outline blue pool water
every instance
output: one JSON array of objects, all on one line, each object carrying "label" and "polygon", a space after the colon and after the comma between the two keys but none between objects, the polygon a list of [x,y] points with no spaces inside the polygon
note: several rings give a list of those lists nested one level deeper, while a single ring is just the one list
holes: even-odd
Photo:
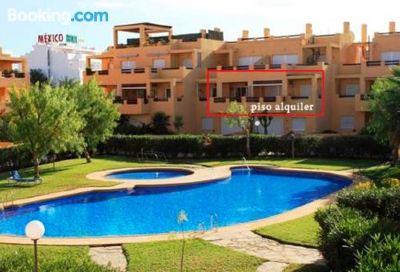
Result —
[{"label": "blue pool water", "polygon": [[142,170],[122,171],[107,175],[106,177],[112,179],[161,179],[178,177],[187,175],[191,174],[191,172],[182,170],[160,169],[145,169],[147,170]]},{"label": "blue pool water", "polygon": [[176,218],[180,210],[185,210],[189,221],[183,224],[185,230],[209,229],[212,225],[220,227],[261,219],[287,211],[327,195],[344,187],[349,184],[348,180],[336,177],[301,173],[286,173],[252,169],[250,172],[244,169],[234,169],[231,177],[225,180],[194,185],[159,187],[139,187],[132,191],[122,191],[90,193],[33,204],[0,212],[0,234],[7,235],[23,235],[25,225],[32,220],[39,220],[43,222],[46,228],[45,236],[50,237],[120,236],[166,233],[181,230]]}]

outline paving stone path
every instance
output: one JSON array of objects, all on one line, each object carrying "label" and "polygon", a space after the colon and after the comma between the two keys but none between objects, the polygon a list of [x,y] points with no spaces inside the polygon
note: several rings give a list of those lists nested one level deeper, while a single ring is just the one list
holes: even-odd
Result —
[{"label": "paving stone path", "polygon": [[281,272],[290,264],[309,264],[313,263],[317,264],[324,265],[325,261],[319,251],[315,249],[298,246],[283,244],[273,240],[264,238],[249,231],[239,231],[241,232],[227,233],[217,233],[208,235],[202,238],[218,245],[228,247],[242,252],[265,259],[269,261],[261,265],[257,270],[257,272]]},{"label": "paving stone path", "polygon": [[107,246],[103,247],[91,247],[89,251],[89,254],[92,260],[96,263],[100,265],[106,266],[109,265],[113,268],[118,269],[122,272],[125,272],[127,268],[127,261],[121,246]]}]

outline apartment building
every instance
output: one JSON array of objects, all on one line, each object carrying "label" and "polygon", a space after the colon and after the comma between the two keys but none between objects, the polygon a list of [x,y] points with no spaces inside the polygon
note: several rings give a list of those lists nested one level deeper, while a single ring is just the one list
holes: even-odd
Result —
[{"label": "apartment building", "polygon": [[[158,111],[166,112],[172,119],[177,115],[182,115],[184,124],[183,131],[195,133],[215,133],[230,134],[235,133],[240,129],[228,127],[223,116],[210,116],[207,112],[206,89],[208,80],[210,93],[209,112],[216,113],[225,113],[230,102],[235,101],[244,104],[249,111],[254,104],[295,105],[302,103],[314,105],[314,113],[321,112],[325,106],[324,116],[274,116],[267,132],[279,135],[292,131],[299,133],[321,133],[325,132],[354,133],[363,128],[369,117],[367,102],[368,94],[375,79],[390,74],[390,67],[400,63],[400,33],[396,32],[395,23],[390,23],[388,32],[374,34],[372,41],[368,39],[366,25],[362,26],[361,42],[356,42],[349,23],[345,22],[341,33],[322,35],[314,35],[311,24],[306,25],[304,33],[286,36],[273,36],[268,28],[265,28],[263,37],[250,38],[248,30],[243,31],[241,39],[231,42],[224,41],[222,32],[217,29],[182,35],[174,35],[170,26],[146,23],[115,26],[113,30],[113,43],[104,54],[88,56],[84,82],[95,76],[106,91],[116,91],[116,99],[120,104],[120,113],[128,116],[133,123],[149,123],[153,114]],[[97,70],[91,69],[91,64],[94,60],[101,61],[101,69]],[[259,125],[253,128],[263,134],[264,129]],[[324,72],[325,85],[321,73],[311,72],[317,70]],[[129,35],[136,35],[132,39]]]},{"label": "apartment building", "polygon": [[10,55],[3,52],[0,47],[0,115],[6,111],[6,104],[9,100],[9,91],[15,86],[16,88],[25,87],[29,86],[29,73],[26,60],[25,58],[18,57],[14,57]]},{"label": "apartment building", "polygon": [[73,43],[49,43],[39,42],[34,44],[32,50],[24,56],[28,59],[29,69],[40,69],[52,82],[57,83],[65,78],[74,79],[80,82],[83,82],[83,73],[86,67],[86,56],[95,54],[96,52],[93,48],[89,48]]}]

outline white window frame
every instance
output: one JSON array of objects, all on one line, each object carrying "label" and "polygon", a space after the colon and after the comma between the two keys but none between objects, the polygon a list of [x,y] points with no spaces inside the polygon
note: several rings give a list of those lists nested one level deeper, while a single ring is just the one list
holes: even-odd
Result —
[{"label": "white window frame", "polygon": [[347,84],[345,88],[345,95],[348,96],[354,96],[359,93],[359,84],[355,83],[350,83],[352,84]]},{"label": "white window frame", "polygon": [[121,69],[128,69],[132,70],[136,68],[136,62],[134,61],[121,61]]},{"label": "white window frame", "polygon": [[153,68],[160,69],[165,68],[166,66],[166,60],[164,59],[154,59],[153,62]]},{"label": "white window frame", "polygon": [[342,116],[340,119],[340,128],[343,130],[354,130],[354,116]]},{"label": "white window frame", "polygon": [[202,118],[202,130],[212,131],[213,129],[213,118]]},{"label": "white window frame", "polygon": [[239,62],[238,60],[239,66],[244,66],[253,65],[260,61],[264,57],[260,56],[242,56],[244,57],[239,57]]},{"label": "white window frame", "polygon": [[400,61],[400,51],[388,51],[386,52],[382,52],[381,55],[381,60],[384,61]]},{"label": "white window frame", "polygon": [[[304,118],[292,118],[292,131],[300,133],[305,132],[306,128],[306,119]],[[302,125],[299,124],[303,123],[302,124]]]},{"label": "white window frame", "polygon": [[272,64],[277,64],[275,65],[284,64],[298,64],[299,62],[299,58],[297,54],[285,54],[283,55],[273,55],[272,58]]},{"label": "white window frame", "polygon": [[300,85],[300,96],[303,97],[310,97],[312,93],[312,88],[311,84],[304,84]]}]

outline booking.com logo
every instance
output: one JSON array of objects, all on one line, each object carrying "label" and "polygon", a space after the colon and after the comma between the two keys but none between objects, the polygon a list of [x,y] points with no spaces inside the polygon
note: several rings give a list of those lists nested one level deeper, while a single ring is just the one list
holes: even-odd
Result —
[{"label": "booking.com logo", "polygon": [[37,22],[41,23],[56,22],[61,23],[66,26],[72,22],[108,22],[108,12],[104,11],[78,11],[73,13],[66,11],[54,11],[50,9],[38,9],[34,11],[24,11],[18,10],[14,8],[10,8],[8,11],[8,22],[26,22],[33,23]]}]

